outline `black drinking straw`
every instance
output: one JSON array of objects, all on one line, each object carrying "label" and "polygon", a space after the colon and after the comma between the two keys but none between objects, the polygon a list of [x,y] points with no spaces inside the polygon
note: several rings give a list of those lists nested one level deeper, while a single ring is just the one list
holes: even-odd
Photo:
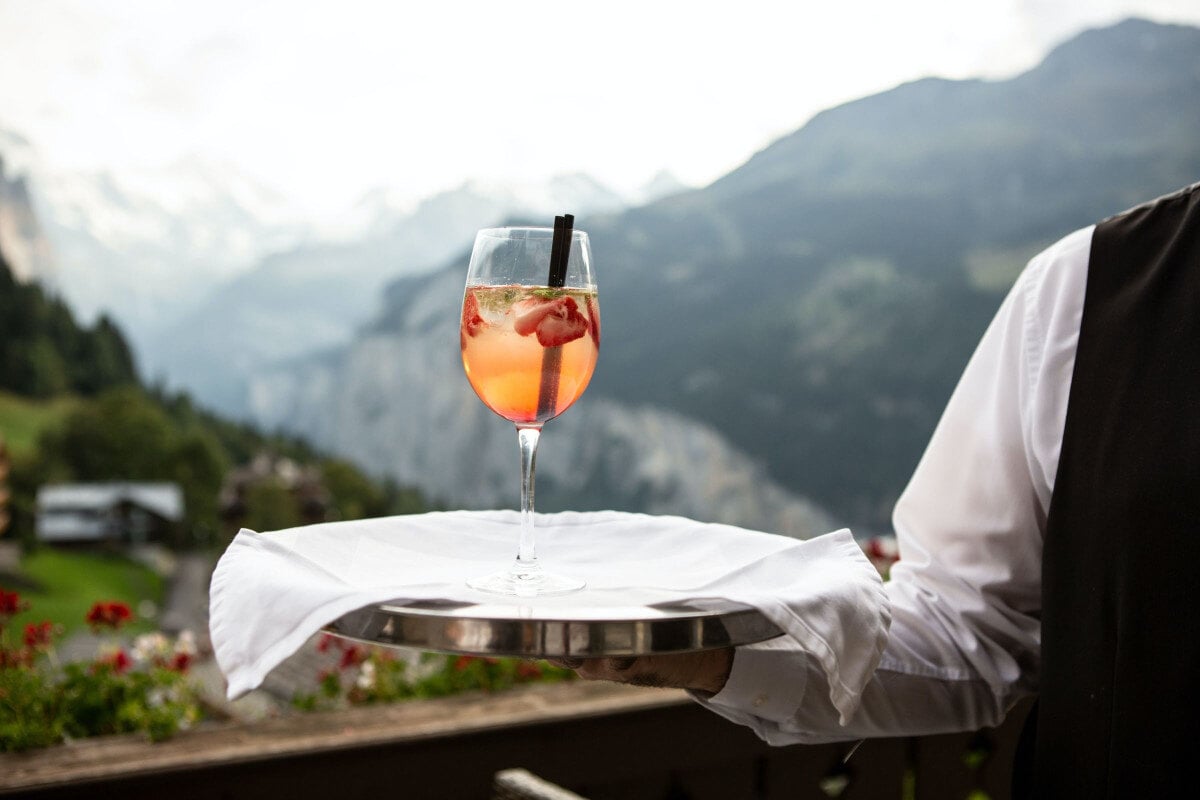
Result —
[{"label": "black drinking straw", "polygon": [[[555,216],[549,272],[547,285],[552,288],[560,288],[565,286],[567,268],[573,232],[573,215]],[[557,400],[562,351],[560,346],[544,348],[538,404],[537,419],[543,423],[553,416]]]},{"label": "black drinking straw", "polygon": [[555,218],[555,229],[552,247],[550,270],[548,278],[548,286],[561,289],[565,284],[566,274],[573,231],[573,215],[568,214]]}]

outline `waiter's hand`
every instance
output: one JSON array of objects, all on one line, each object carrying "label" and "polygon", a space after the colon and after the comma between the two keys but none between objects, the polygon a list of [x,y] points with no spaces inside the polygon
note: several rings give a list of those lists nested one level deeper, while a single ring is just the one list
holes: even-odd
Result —
[{"label": "waiter's hand", "polygon": [[684,654],[633,657],[577,658],[549,659],[556,665],[575,670],[580,677],[589,680],[605,680],[643,686],[683,688],[715,694],[723,688],[732,668],[733,648],[725,648]]}]

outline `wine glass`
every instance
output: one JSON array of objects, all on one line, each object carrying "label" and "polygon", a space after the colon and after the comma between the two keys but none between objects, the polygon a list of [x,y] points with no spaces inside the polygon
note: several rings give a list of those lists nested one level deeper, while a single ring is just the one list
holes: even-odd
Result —
[{"label": "wine glass", "polygon": [[474,242],[463,299],[460,338],[464,368],[470,384],[484,404],[517,427],[521,465],[521,530],[516,559],[508,569],[466,581],[473,588],[488,592],[522,596],[559,594],[582,589],[584,581],[544,571],[536,558],[534,530],[534,489],[537,446],[543,425],[570,407],[584,391],[593,373],[599,352],[600,324],[596,284],[593,277],[589,239],[585,232],[572,230],[573,217],[556,217],[554,228],[520,227],[492,228],[479,231]]}]

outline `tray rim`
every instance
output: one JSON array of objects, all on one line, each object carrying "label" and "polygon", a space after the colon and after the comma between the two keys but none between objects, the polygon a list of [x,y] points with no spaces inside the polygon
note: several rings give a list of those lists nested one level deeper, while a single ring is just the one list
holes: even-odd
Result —
[{"label": "tray rim", "polygon": [[368,605],[344,615],[324,626],[325,632],[362,643],[462,655],[534,658],[633,656],[695,652],[754,643],[780,636],[784,632],[753,606],[729,602],[719,607],[700,608],[681,602],[665,607],[641,606],[613,607],[630,612],[629,616],[612,615],[579,619],[566,618],[569,608],[547,617],[546,609],[504,614],[493,610],[480,614],[479,609],[503,608],[451,601],[414,601],[396,599]]}]

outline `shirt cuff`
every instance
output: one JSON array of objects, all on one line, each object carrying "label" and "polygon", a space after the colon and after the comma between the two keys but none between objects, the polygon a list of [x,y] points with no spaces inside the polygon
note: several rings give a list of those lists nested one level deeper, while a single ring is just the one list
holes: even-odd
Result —
[{"label": "shirt cuff", "polygon": [[736,648],[730,674],[722,690],[715,694],[691,692],[694,699],[725,717],[744,724],[748,724],[747,716],[777,723],[785,723],[793,719],[799,709],[805,693],[808,655],[789,637],[781,637]]}]

